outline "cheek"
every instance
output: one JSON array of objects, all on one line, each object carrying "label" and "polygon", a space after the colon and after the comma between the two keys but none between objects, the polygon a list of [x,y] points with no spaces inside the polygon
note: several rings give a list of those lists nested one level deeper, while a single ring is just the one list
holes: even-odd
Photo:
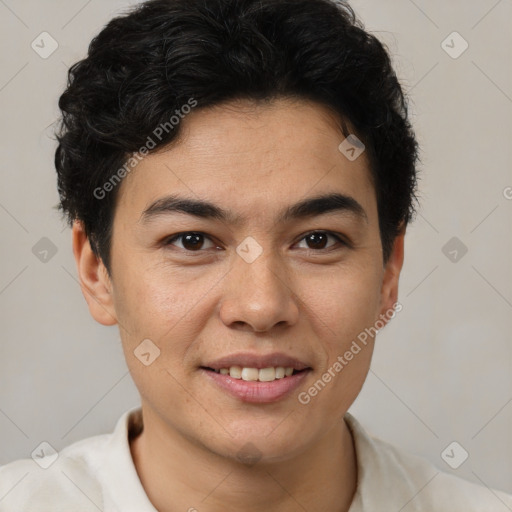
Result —
[{"label": "cheek", "polygon": [[199,311],[202,298],[215,283],[214,279],[208,277],[194,276],[182,270],[174,269],[164,263],[159,263],[144,267],[141,260],[127,266],[121,281],[116,282],[115,306],[120,320],[130,326],[130,335],[149,337],[163,342],[173,331],[196,325],[186,319]]},{"label": "cheek", "polygon": [[321,279],[310,279],[304,282],[302,298],[307,309],[311,311],[313,320],[322,334],[321,339],[326,340],[325,347],[331,358],[334,352],[338,353],[342,350],[366,328],[372,326],[378,316],[380,301],[380,275],[375,271],[376,265],[368,261],[367,265],[361,265],[357,268],[341,268],[337,269],[327,276],[323,275]]},{"label": "cheek", "polygon": [[119,321],[123,349],[127,365],[141,395],[149,402],[163,400],[179,391],[179,382],[184,382],[183,362],[188,351],[202,328],[201,320],[197,316],[199,309],[198,304],[205,292],[194,283],[188,283],[162,270],[158,271],[133,266],[139,270],[124,274],[122,282],[117,282],[115,303]]},{"label": "cheek", "polygon": [[300,395],[299,401],[302,405],[307,402],[305,411],[309,411],[311,416],[336,419],[341,417],[352,404],[360,392],[365,380],[370,366],[373,350],[373,334],[369,327],[374,325],[378,310],[379,298],[378,276],[367,273],[355,273],[327,281],[321,295],[318,288],[314,292],[310,291],[309,304],[313,305],[311,318],[314,323],[313,330],[318,340],[318,350],[322,352],[321,361],[316,373],[316,379],[301,390],[304,394]]},{"label": "cheek", "polygon": [[[197,342],[211,316],[215,314],[212,299],[215,295],[216,286],[222,286],[222,274],[217,275],[193,273],[183,270],[179,271],[161,263],[143,267],[139,260],[137,263],[125,268],[136,269],[124,273],[122,281],[116,281],[115,306],[119,321],[123,348],[127,364],[140,392],[144,395],[146,389],[151,396],[151,388],[157,386],[160,392],[165,395],[165,388],[169,394],[177,382],[182,382],[189,370],[187,363],[193,355]],[[143,340],[150,340],[149,349],[159,355],[146,367],[137,356],[141,351],[140,347]]]}]

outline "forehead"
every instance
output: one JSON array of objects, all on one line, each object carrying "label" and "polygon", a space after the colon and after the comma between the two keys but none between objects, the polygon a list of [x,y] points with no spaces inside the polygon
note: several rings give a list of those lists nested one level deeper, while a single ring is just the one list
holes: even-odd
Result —
[{"label": "forehead", "polygon": [[341,120],[323,105],[303,100],[280,99],[266,104],[244,101],[232,102],[194,111],[181,119],[179,137],[167,147],[145,157],[124,180],[121,187],[116,214],[138,216],[152,203],[169,194],[206,199],[236,212],[239,219],[281,212],[282,208],[307,196],[315,196],[333,191],[356,198],[371,216],[375,198],[368,161],[364,153],[354,161],[349,160],[338,148],[345,138],[341,128]]}]

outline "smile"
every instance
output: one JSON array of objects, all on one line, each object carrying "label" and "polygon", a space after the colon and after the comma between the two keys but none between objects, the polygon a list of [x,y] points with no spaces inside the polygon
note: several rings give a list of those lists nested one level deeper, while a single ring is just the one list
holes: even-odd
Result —
[{"label": "smile", "polygon": [[270,367],[259,369],[247,367],[231,366],[233,367],[216,370],[202,367],[200,371],[216,388],[243,402],[254,403],[272,403],[284,399],[300,386],[303,381],[310,372],[311,368],[298,370],[288,367]]},{"label": "smile", "polygon": [[216,370],[211,370],[224,375],[228,375],[233,378],[248,381],[252,381],[269,382],[291,376],[295,370],[291,367],[269,367],[260,369],[247,367],[233,366],[227,368],[223,368]]}]

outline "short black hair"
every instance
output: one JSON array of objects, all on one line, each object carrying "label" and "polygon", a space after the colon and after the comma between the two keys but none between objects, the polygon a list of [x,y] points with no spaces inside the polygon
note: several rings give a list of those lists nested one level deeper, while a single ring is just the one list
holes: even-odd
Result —
[{"label": "short black hair", "polygon": [[407,100],[394,71],[386,48],[377,38],[366,31],[347,2],[336,0],[150,0],[111,20],[90,43],[87,57],[69,68],[67,88],[58,101],[62,116],[57,133],[58,145],[55,156],[60,201],[58,208],[66,215],[70,226],[75,219],[81,221],[95,254],[100,257],[110,275],[110,253],[113,217],[118,190],[111,178],[120,179],[129,170],[125,164],[146,145],[157,127],[164,126],[150,151],[155,151],[176,139],[180,129],[179,122],[171,124],[170,119],[193,101],[198,109],[218,105],[230,100],[245,99],[268,101],[284,97],[312,100],[326,106],[347,122],[365,145],[376,194],[384,262],[388,260],[395,238],[415,213],[418,145],[408,117]]}]

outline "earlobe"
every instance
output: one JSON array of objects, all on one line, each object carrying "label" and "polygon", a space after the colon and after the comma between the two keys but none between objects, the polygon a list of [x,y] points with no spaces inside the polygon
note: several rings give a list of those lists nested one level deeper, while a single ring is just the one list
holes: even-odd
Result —
[{"label": "earlobe", "polygon": [[385,265],[381,291],[381,299],[380,318],[387,323],[394,309],[394,305],[398,302],[398,295],[399,279],[404,259],[404,250],[405,226],[400,230],[400,234],[395,238],[392,250],[388,260]]},{"label": "earlobe", "polygon": [[78,274],[82,292],[87,302],[92,317],[98,322],[103,325],[109,326],[117,324],[117,320],[113,304],[112,289],[112,284],[105,267],[100,258],[96,256],[92,250],[91,246],[80,221],[75,221],[72,230],[73,251],[77,267]]}]

